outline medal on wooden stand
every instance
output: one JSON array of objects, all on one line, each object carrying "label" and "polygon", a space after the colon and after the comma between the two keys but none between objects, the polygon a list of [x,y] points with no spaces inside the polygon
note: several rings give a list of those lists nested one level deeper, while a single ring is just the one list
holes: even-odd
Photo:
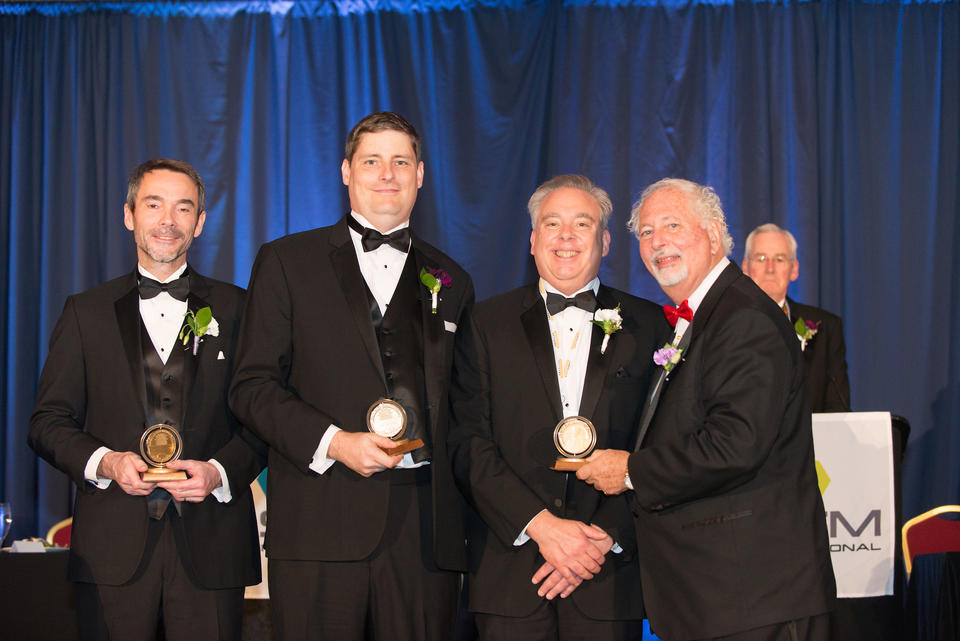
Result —
[{"label": "medal on wooden stand", "polygon": [[586,459],[595,449],[597,441],[597,435],[596,428],[590,420],[581,416],[571,416],[560,421],[554,429],[553,438],[555,446],[560,455],[550,467],[551,470],[568,472],[577,470],[586,463]]},{"label": "medal on wooden stand", "polygon": [[187,480],[187,472],[166,468],[167,464],[180,458],[182,451],[182,439],[179,433],[173,426],[163,423],[158,423],[146,429],[143,433],[140,440],[140,452],[143,459],[148,465],[148,470],[140,475],[143,481],[150,482]]},{"label": "medal on wooden stand", "polygon": [[366,416],[367,426],[370,432],[389,438],[396,444],[390,448],[382,448],[387,454],[392,456],[404,454],[424,446],[423,439],[409,439],[404,437],[407,424],[407,415],[403,407],[394,400],[382,398],[371,405]]}]

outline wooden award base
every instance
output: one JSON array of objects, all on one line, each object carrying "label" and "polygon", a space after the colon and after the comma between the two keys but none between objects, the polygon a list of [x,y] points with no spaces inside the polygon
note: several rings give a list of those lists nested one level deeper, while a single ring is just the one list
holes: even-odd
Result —
[{"label": "wooden award base", "polygon": [[568,472],[579,470],[582,466],[586,464],[586,460],[579,458],[561,458],[556,459],[554,463],[550,468],[551,470]]},{"label": "wooden award base", "polygon": [[395,442],[396,446],[389,448],[383,448],[386,453],[391,456],[401,455],[407,453],[424,446],[424,443],[422,439],[417,438],[412,440],[408,439],[401,439]]},{"label": "wooden award base", "polygon": [[141,475],[142,480],[146,482],[156,482],[171,481],[188,480],[186,472],[179,470],[173,470],[168,468],[148,467],[147,471]]}]

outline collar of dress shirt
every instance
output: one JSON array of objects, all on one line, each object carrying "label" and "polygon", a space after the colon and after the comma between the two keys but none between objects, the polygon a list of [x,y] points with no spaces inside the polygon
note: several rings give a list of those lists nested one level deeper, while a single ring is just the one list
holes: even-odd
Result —
[{"label": "collar of dress shirt", "polygon": [[[730,263],[729,258],[723,257],[707,275],[694,291],[687,299],[688,305],[695,315],[697,309],[721,273]],[[679,318],[675,327],[675,334],[676,340],[683,336],[690,322],[683,318]]]},{"label": "collar of dress shirt", "polygon": [[687,299],[688,305],[694,314],[710,289],[718,278],[721,273],[730,263],[729,258],[723,257],[707,275],[694,291]]},{"label": "collar of dress shirt", "polygon": [[[563,293],[548,283],[545,279],[541,278],[539,280],[540,285],[539,290],[544,303],[546,303],[547,292],[550,292],[561,295],[565,297],[571,298],[584,291],[592,290],[595,295],[598,293],[599,285],[600,284],[599,277],[595,277],[595,278],[586,284],[586,285],[569,296]],[[578,308],[568,307],[566,311],[570,309],[580,309]]]},{"label": "collar of dress shirt", "polygon": [[187,264],[185,263],[166,279],[162,280],[158,278],[141,265],[138,262],[138,272],[142,275],[148,277],[161,283],[169,282],[178,278],[183,274],[187,267]]},{"label": "collar of dress shirt", "polygon": [[[355,211],[351,210],[350,215],[364,227],[380,231],[363,216]],[[409,227],[409,217],[407,220],[393,228],[383,232],[385,235],[404,228]],[[360,234],[351,228],[350,230],[351,234],[360,237]]]}]

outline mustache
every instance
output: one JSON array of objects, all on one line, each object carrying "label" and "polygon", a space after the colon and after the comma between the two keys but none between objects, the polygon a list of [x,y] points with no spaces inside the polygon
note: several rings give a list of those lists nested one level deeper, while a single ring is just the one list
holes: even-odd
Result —
[{"label": "mustache", "polygon": [[185,234],[181,230],[174,226],[160,226],[153,229],[151,233],[154,234],[180,239],[184,238]]},{"label": "mustache", "polygon": [[657,260],[661,257],[669,255],[673,256],[674,255],[682,258],[683,254],[675,250],[670,250],[662,249],[660,250],[656,250],[651,257],[651,263],[656,264],[653,262]]}]

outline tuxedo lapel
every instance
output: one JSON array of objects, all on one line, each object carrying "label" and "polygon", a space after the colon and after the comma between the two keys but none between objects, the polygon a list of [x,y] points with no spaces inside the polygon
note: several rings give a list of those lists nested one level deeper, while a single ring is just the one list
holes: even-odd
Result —
[{"label": "tuxedo lapel", "polygon": [[[193,403],[193,394],[196,387],[194,383],[201,362],[210,358],[205,352],[215,350],[210,339],[200,341],[196,354],[193,353],[193,339],[192,334],[185,347],[179,337],[174,349],[183,348],[185,361],[183,368],[183,380],[182,387],[184,398],[180,420],[182,428],[190,428],[193,422],[189,421],[189,411]],[[191,270],[190,281],[190,290],[188,298],[188,310],[195,314],[200,309],[210,306],[204,298],[209,295],[209,286],[204,278]],[[211,307],[214,319],[217,311]],[[186,326],[186,317],[182,325]]]},{"label": "tuxedo lapel", "polygon": [[[724,292],[743,273],[732,261],[720,274],[698,307],[691,322],[680,341],[678,348],[683,352],[685,360],[694,345]],[[661,367],[649,391],[646,404],[639,425],[635,449],[640,448],[651,423],[670,373]],[[683,359],[673,367],[673,371],[682,366]]]},{"label": "tuxedo lapel", "polygon": [[535,286],[531,286],[524,300],[525,311],[521,312],[521,322],[529,345],[533,353],[536,364],[556,422],[562,418],[559,384],[554,357],[554,351],[550,341],[550,329],[543,300]]},{"label": "tuxedo lapel", "polygon": [[[605,334],[600,326],[591,323],[592,331],[591,341],[579,411],[580,416],[589,417],[593,415],[603,389],[606,378],[617,351],[617,345],[616,334],[611,335],[605,355],[600,353]],[[617,307],[619,301],[614,300],[609,290],[601,284],[597,295],[598,309],[613,309]]]},{"label": "tuxedo lapel", "polygon": [[139,309],[139,296],[136,284],[136,272],[129,276],[130,284],[130,290],[115,301],[114,308],[119,332],[124,349],[125,362],[131,374],[128,379],[133,387],[133,397],[139,400],[138,407],[141,414],[140,421],[145,427],[146,420],[143,409],[146,405],[146,392],[143,368],[140,338],[141,334],[141,321]]},{"label": "tuxedo lapel", "polygon": [[743,274],[733,261],[722,271],[703,299],[697,309],[688,332],[692,331],[691,348],[696,341],[720,300],[723,293]]},{"label": "tuxedo lapel", "polygon": [[[658,405],[663,391],[670,374],[666,369],[661,366],[658,371],[657,375],[649,390],[637,433],[636,443],[634,449],[639,449],[649,428]],[[683,353],[689,348],[693,334],[692,329],[689,325],[678,345],[678,349]],[[681,360],[674,368],[680,367],[683,361]]]},{"label": "tuxedo lapel", "polygon": [[331,236],[331,243],[334,247],[330,256],[332,265],[335,272],[350,313],[353,318],[353,325],[357,330],[371,363],[378,372],[386,391],[386,381],[378,344],[365,291],[366,287],[353,244],[350,238],[348,228],[344,217],[336,226]]},{"label": "tuxedo lapel", "polygon": [[[436,315],[432,310],[432,296],[423,285],[418,287],[423,333],[424,382],[430,426],[436,427],[445,378],[444,353],[442,299],[442,286]],[[417,283],[422,269],[438,269],[436,265],[427,265],[427,258],[419,248],[420,240],[414,235],[411,247],[412,256],[408,256],[408,260],[414,260]]]}]

